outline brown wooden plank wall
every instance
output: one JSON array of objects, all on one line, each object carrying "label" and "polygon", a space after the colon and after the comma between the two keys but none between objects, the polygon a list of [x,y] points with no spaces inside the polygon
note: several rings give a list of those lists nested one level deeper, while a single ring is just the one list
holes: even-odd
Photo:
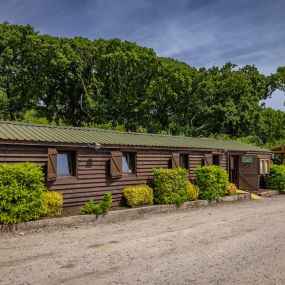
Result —
[{"label": "brown wooden plank wall", "polygon": [[[87,202],[91,197],[95,197],[96,202],[108,191],[112,191],[113,195],[114,207],[122,202],[122,191],[126,186],[142,184],[149,182],[154,168],[168,168],[172,156],[172,152],[179,152],[179,150],[138,150],[136,156],[136,163],[137,173],[133,175],[124,175],[119,178],[111,178],[109,173],[110,155],[111,149],[103,149],[99,150],[89,149],[78,149],[76,159],[76,176],[66,177],[59,177],[54,181],[47,184],[50,190],[58,191],[63,193],[64,201],[64,207],[71,207],[80,206]],[[14,146],[0,145],[0,162],[15,163],[29,161],[35,162],[45,167],[48,158],[47,153],[47,147],[33,146]],[[189,150],[189,173],[191,179],[195,179],[194,169],[202,164],[202,161],[206,152]],[[223,168],[227,169],[227,155],[221,157],[220,163]],[[261,157],[268,157],[271,155],[262,154]]]},{"label": "brown wooden plank wall", "polygon": [[47,149],[43,147],[29,146],[18,146],[0,145],[0,163],[11,163],[11,164],[23,162],[34,162],[42,166],[45,166],[47,162]]},{"label": "brown wooden plank wall", "polygon": [[148,182],[152,174],[153,168],[168,168],[168,162],[171,158],[171,152],[155,152],[141,151],[137,153],[136,160],[137,173],[133,175],[126,174],[119,178],[111,178],[109,173],[110,151],[81,150],[77,152],[77,177],[60,177],[55,181],[49,184],[50,190],[58,191],[63,194],[65,207],[73,207],[84,204],[86,202],[91,198],[95,197],[95,201],[97,201],[107,192],[112,190],[113,198],[113,205],[116,206],[122,202],[122,191],[126,186],[143,184]]},{"label": "brown wooden plank wall", "polygon": [[189,167],[189,171],[191,180],[193,180],[197,177],[196,176],[194,172],[195,168],[199,166],[202,166],[202,164],[204,157],[204,153],[198,152],[196,153],[190,153],[189,156],[189,161],[188,163]]},{"label": "brown wooden plank wall", "polygon": [[227,171],[228,169],[227,167],[228,163],[227,165],[228,157],[225,153],[224,155],[222,154],[220,158],[220,166],[223,168]]},{"label": "brown wooden plank wall", "polygon": [[141,151],[137,153],[137,175],[140,176],[146,176],[150,178],[152,176],[153,170],[153,169],[158,168],[162,168],[166,169],[170,167],[171,167],[170,162],[170,161],[172,157],[172,152],[168,151],[169,152],[153,151]]}]

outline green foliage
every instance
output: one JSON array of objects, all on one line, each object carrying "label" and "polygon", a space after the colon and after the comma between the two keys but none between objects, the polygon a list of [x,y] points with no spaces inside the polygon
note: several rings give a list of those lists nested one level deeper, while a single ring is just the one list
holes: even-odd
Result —
[{"label": "green foliage", "polygon": [[37,219],[42,215],[44,210],[43,203],[43,192],[45,191],[44,180],[44,175],[40,167],[33,163],[27,163],[29,162],[12,165],[6,164],[0,164],[0,223],[5,224],[15,224]]},{"label": "green foliage", "polygon": [[219,139],[228,140],[244,142],[245,143],[250,144],[261,147],[264,147],[264,143],[263,142],[258,136],[254,135],[247,136],[243,137],[238,137],[232,136],[225,134],[212,134],[209,136],[210,138]]},{"label": "green foliage", "polygon": [[155,201],[159,204],[175,204],[180,205],[184,202],[188,200],[188,191],[187,187],[188,179],[188,173],[186,169],[180,168],[175,169],[154,169],[153,173],[154,191]]},{"label": "green foliage", "polygon": [[102,198],[98,204],[95,204],[94,200],[92,197],[89,202],[85,204],[81,210],[82,213],[85,214],[97,214],[95,215],[103,214],[107,213],[110,209],[112,205],[112,193],[106,193]]},{"label": "green foliage", "polygon": [[233,195],[237,195],[237,188],[235,184],[233,183],[229,183],[228,186],[227,190],[227,194],[231,196]]},{"label": "green foliage", "polygon": [[209,200],[213,200],[225,195],[227,193],[228,181],[228,175],[226,171],[227,170],[225,170],[219,166],[211,165],[213,166],[204,166],[198,167],[195,169],[195,173],[197,176],[195,183],[199,188],[200,190],[200,198],[202,199]]},{"label": "green foliage", "polygon": [[285,193],[285,165],[271,165],[269,178],[268,183],[268,188],[271,189],[278,190],[281,192]]},{"label": "green foliage", "polygon": [[275,110],[270,108],[267,108],[262,110],[259,126],[256,133],[265,146],[269,148],[275,146],[279,144],[284,143],[285,139],[285,112],[283,112],[279,110]]},{"label": "green foliage", "polygon": [[146,185],[139,185],[137,186],[132,186],[126,187],[123,191],[123,195],[125,198],[128,206],[133,207],[145,205],[152,205],[153,203],[153,189]]},{"label": "green foliage", "polygon": [[199,196],[199,188],[198,186],[191,183],[192,182],[187,181],[186,186],[187,184],[187,188],[188,198],[187,200],[192,201],[197,200]]},{"label": "green foliage", "polygon": [[62,212],[63,198],[62,194],[58,192],[50,192],[48,191],[43,193],[44,209],[43,215],[46,216],[52,217],[55,216],[60,216]]},{"label": "green foliage", "polygon": [[100,214],[101,212],[100,213],[100,208],[99,204],[95,204],[94,199],[92,198],[90,198],[89,202],[84,205],[81,210],[81,213],[86,214]]},{"label": "green foliage", "polygon": [[212,134],[224,134],[232,139],[237,139],[261,146],[271,146],[285,139],[284,112],[265,108],[261,102],[271,96],[276,89],[285,91],[285,67],[279,67],[276,73],[268,76],[261,74],[253,64],[238,68],[235,64],[227,63],[221,67],[202,68],[198,70],[185,63],[173,59],[158,57],[152,49],[142,47],[130,42],[117,39],[105,40],[101,39],[93,41],[78,37],[68,39],[39,34],[30,26],[11,25],[6,23],[0,25],[0,119],[74,126],[90,126],[102,128],[193,136],[208,136]]}]

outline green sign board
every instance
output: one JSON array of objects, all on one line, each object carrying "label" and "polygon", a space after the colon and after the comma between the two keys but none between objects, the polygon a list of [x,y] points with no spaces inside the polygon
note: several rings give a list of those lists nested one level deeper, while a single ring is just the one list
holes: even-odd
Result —
[{"label": "green sign board", "polygon": [[242,163],[252,163],[253,162],[253,158],[250,156],[243,156],[242,159]]}]

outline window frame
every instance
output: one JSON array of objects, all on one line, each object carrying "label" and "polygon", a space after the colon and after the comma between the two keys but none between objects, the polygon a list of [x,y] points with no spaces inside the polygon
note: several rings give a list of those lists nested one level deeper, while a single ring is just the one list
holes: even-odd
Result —
[{"label": "window frame", "polygon": [[262,175],[268,175],[270,172],[270,159],[259,159],[259,174]]},{"label": "window frame", "polygon": [[[136,152],[123,152],[122,155],[122,175],[125,176],[136,175],[137,171],[136,161],[137,162],[136,156]],[[124,161],[125,157],[128,157],[129,155],[129,159],[131,163],[131,167],[130,172],[125,172],[124,169]]]},{"label": "window frame", "polygon": [[[76,176],[76,164],[75,157],[76,157],[74,152],[70,151],[66,150],[68,151],[62,150],[58,150],[57,157],[57,169],[56,173],[58,178],[65,177],[69,177]],[[58,165],[59,166],[58,160],[58,156],[61,154],[67,154],[68,164],[69,169],[69,173],[67,174],[60,174],[59,171]]]},{"label": "window frame", "polygon": [[[189,170],[189,154],[187,153],[180,153],[179,156],[179,166],[188,170]],[[183,165],[182,167],[182,160],[183,156],[186,160],[185,161],[186,166],[185,164],[185,168]]]}]

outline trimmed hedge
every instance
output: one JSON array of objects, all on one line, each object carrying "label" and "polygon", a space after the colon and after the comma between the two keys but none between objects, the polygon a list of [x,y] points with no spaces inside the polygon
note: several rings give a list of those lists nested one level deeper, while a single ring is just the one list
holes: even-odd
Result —
[{"label": "trimmed hedge", "polygon": [[89,202],[85,204],[81,210],[82,213],[85,214],[97,214],[95,215],[103,214],[107,213],[110,209],[112,205],[112,193],[106,193],[102,198],[98,204],[95,203],[93,198],[91,198]]},{"label": "trimmed hedge", "polygon": [[198,199],[199,195],[199,188],[198,186],[191,183],[192,182],[187,181],[186,185],[187,187],[187,192],[188,196],[187,200],[189,201],[193,201]]},{"label": "trimmed hedge", "polygon": [[285,193],[285,165],[271,165],[269,177],[268,182],[268,188],[271,189],[278,190],[283,193]]},{"label": "trimmed hedge", "polygon": [[137,186],[132,186],[126,187],[123,191],[123,195],[126,200],[128,206],[133,207],[145,205],[153,205],[153,189],[150,187],[146,185],[139,185]]},{"label": "trimmed hedge", "polygon": [[32,220],[39,219],[43,213],[44,209],[43,204],[43,193],[45,190],[44,181],[45,179],[41,167],[33,163],[26,162],[28,163],[21,163],[13,165],[9,164],[0,164],[0,223],[5,224],[15,224]]},{"label": "trimmed hedge", "polygon": [[46,216],[51,217],[56,216],[60,216],[62,212],[63,198],[62,193],[56,192],[51,191],[51,192],[48,191],[43,193],[44,199],[44,211],[43,215]]},{"label": "trimmed hedge", "polygon": [[154,191],[155,201],[159,204],[175,204],[180,205],[188,200],[188,189],[187,191],[188,174],[187,170],[180,167],[176,169],[155,169],[153,172]]},{"label": "trimmed hedge", "polygon": [[197,176],[195,183],[199,188],[200,189],[200,193],[199,197],[202,199],[209,200],[213,200],[225,195],[227,192],[227,188],[229,183],[228,179],[228,175],[226,171],[227,170],[225,170],[219,166],[212,165],[210,166],[202,166],[198,167],[195,169],[195,173]]}]

